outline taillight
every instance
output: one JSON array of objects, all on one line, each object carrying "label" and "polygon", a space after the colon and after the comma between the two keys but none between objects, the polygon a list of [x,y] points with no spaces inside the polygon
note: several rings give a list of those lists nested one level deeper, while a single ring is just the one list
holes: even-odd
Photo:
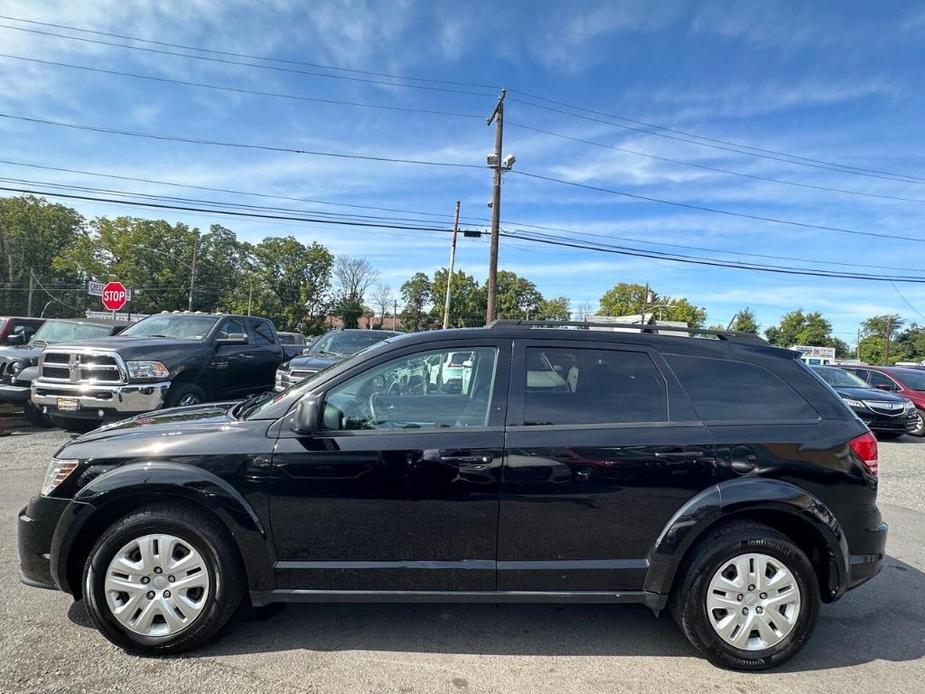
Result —
[{"label": "taillight", "polygon": [[852,450],[874,477],[878,476],[878,444],[876,439],[872,433],[868,432],[851,440],[849,444]]}]

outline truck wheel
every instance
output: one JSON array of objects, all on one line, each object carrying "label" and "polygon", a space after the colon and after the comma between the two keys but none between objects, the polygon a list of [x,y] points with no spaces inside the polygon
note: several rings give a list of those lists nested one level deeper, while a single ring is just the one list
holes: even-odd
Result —
[{"label": "truck wheel", "polygon": [[181,383],[173,386],[169,391],[166,398],[165,407],[175,407],[195,405],[205,402],[207,398],[204,390],[195,384],[191,383]]},{"label": "truck wheel", "polygon": [[96,420],[63,416],[56,414],[50,414],[48,417],[52,425],[73,433],[86,433],[100,426],[102,422]]},{"label": "truck wheel", "polygon": [[41,411],[42,410],[30,401],[26,401],[23,405],[24,415],[27,421],[32,425],[36,427],[46,428],[54,426],[46,414]]},{"label": "truck wheel", "polygon": [[779,665],[795,655],[807,642],[814,629],[820,606],[818,579],[806,555],[786,536],[765,525],[749,522],[738,522],[721,528],[699,541],[670,601],[671,612],[689,641],[715,665],[738,670],[761,670]]},{"label": "truck wheel", "polygon": [[236,546],[225,529],[211,517],[180,504],[161,503],[140,509],[122,518],[104,532],[90,552],[83,574],[84,597],[92,619],[105,638],[129,652],[145,655],[168,655],[196,648],[209,642],[236,612],[244,593],[243,571]]}]

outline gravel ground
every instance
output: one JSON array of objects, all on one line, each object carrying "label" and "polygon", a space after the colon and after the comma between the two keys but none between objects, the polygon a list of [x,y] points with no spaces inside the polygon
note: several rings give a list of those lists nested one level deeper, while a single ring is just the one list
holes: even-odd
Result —
[{"label": "gravel ground", "polygon": [[82,605],[61,594],[19,585],[14,521],[16,512],[39,487],[48,458],[68,438],[63,432],[27,430],[8,420],[15,433],[0,440],[0,509],[7,531],[0,533],[0,584],[6,590],[0,604],[0,692],[256,692],[522,692],[698,692],[718,690],[744,693],[910,691],[925,675],[925,442],[909,438],[881,444],[881,507],[891,527],[888,562],[878,578],[822,610],[816,634],[803,653],[780,670],[752,675],[717,670],[696,655],[667,616],[656,619],[643,607],[503,605],[293,605],[264,621],[239,620],[222,640],[186,658],[156,659],[128,656],[104,640],[90,625]]}]

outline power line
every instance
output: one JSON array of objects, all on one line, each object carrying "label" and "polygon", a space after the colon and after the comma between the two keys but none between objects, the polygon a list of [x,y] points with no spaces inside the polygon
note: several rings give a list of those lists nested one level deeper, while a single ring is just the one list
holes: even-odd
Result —
[{"label": "power line", "polygon": [[93,44],[185,58],[209,62],[241,66],[318,78],[322,78],[420,90],[482,97],[491,96],[483,92],[479,92],[418,84],[408,84],[371,78],[327,73],[273,65],[268,65],[226,58],[211,57],[167,50],[94,39],[8,25],[0,23],[0,28],[33,34]]},{"label": "power line", "polygon": [[540,128],[517,122],[508,121],[508,124],[527,130],[571,141],[630,154],[717,173],[779,184],[831,192],[889,200],[919,203],[925,203],[925,199],[911,198],[824,186],[813,184],[763,176],[667,157],[646,152],[607,144]]},{"label": "power line", "polygon": [[[671,128],[568,104],[543,97],[530,96],[547,102],[561,104],[578,111],[596,114],[612,120],[604,120],[512,97],[511,101],[535,108],[571,117],[612,126],[645,134],[759,158],[768,159],[813,168],[819,168],[837,172],[903,182],[920,184],[925,183],[925,179],[911,175],[875,169],[870,169],[805,157],[785,152],[751,146],[695,134]],[[526,94],[511,88],[510,92]],[[625,121],[619,124],[613,120]],[[626,125],[632,123],[637,125]]]},{"label": "power line", "polygon": [[133,36],[60,24],[0,15],[0,19],[8,20],[49,27],[69,30],[150,44],[227,56],[324,69],[395,79],[480,88],[496,90],[498,86],[470,82],[420,77],[364,70],[297,60],[285,59],[212,49],[141,38]]},{"label": "power line", "polygon": [[15,55],[0,52],[0,57],[58,67],[159,82],[184,86],[236,93],[317,103],[385,110],[391,111],[466,118],[473,119],[481,119],[481,115],[456,112],[348,101],[317,97],[311,97],[278,92],[271,92],[169,78],[138,73],[127,72]]},{"label": "power line", "polygon": [[[169,181],[127,176],[0,159],[0,164],[128,181],[198,190],[314,204],[318,204],[441,218],[452,218],[449,214],[397,208],[371,206],[253,192],[240,190],[178,183]],[[676,244],[610,234],[602,234],[566,228],[508,220],[507,226],[558,232],[575,235],[650,245],[747,257],[803,262],[880,270],[917,272],[919,268],[897,266],[850,263],[829,259],[814,259],[739,251],[681,244]],[[26,179],[0,179],[23,183],[120,194],[127,194],[122,191],[86,188],[82,186],[57,184],[45,181],[34,181]],[[469,223],[484,224],[489,219],[478,217],[460,217]],[[373,215],[348,215],[355,218],[381,219],[396,219]],[[333,214],[311,209],[312,214],[328,215]],[[425,220],[398,219],[398,221],[420,222]],[[188,198],[169,198],[190,202]],[[275,211],[283,208],[260,208]],[[142,193],[131,193],[137,196],[148,196]],[[163,195],[154,197],[167,198]]]},{"label": "power line", "polygon": [[[553,236],[534,234],[526,236],[500,232],[501,236],[550,245],[676,262],[744,270],[837,279],[850,279],[881,282],[887,281],[925,284],[925,276],[898,276],[888,277],[858,273],[837,273],[810,268],[734,263],[718,259],[666,254],[629,247],[624,247],[607,244],[584,244]],[[259,213],[251,211],[238,211],[124,200],[9,187],[0,187],[1,190],[23,194],[42,195],[52,197],[162,209],[201,212],[238,217],[249,217],[263,219],[280,219],[286,221],[343,225],[349,226],[452,233],[452,229],[437,227],[418,227],[337,220],[330,220]]]},{"label": "power line", "polygon": [[905,296],[893,282],[890,283],[893,289],[903,302],[914,312],[922,318],[925,319],[925,315],[916,308]]},{"label": "power line", "polygon": [[925,238],[921,238],[856,230],[845,228],[828,226],[764,216],[683,202],[669,200],[598,186],[523,171],[514,169],[510,172],[519,176],[611,194],[647,202],[651,202],[704,212],[748,219],[770,223],[856,235],[895,239],[921,243],[925,243]]},{"label": "power line", "polygon": [[175,141],[183,143],[290,153],[335,158],[442,167],[484,169],[486,166],[457,162],[445,162],[366,155],[300,149],[284,147],[203,139],[102,127],[43,119],[4,113],[0,113],[0,117],[45,125],[109,134],[166,141]]}]

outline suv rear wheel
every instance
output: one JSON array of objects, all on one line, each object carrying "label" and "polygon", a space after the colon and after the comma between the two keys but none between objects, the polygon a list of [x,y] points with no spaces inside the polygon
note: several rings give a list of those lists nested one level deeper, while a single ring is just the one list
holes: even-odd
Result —
[{"label": "suv rear wheel", "polygon": [[238,607],[244,593],[243,576],[236,548],[228,533],[214,519],[179,504],[168,503],[150,506],[124,517],[104,532],[91,551],[84,569],[83,584],[88,611],[97,627],[108,640],[130,652],[153,655],[178,653],[205,644],[222,628]]},{"label": "suv rear wheel", "polygon": [[682,630],[694,646],[716,665],[739,670],[759,670],[779,665],[795,655],[807,641],[814,629],[820,605],[818,581],[813,568],[806,556],[789,538],[766,525],[755,523],[734,523],[719,529],[697,543],[686,570],[672,596],[671,611]]}]

